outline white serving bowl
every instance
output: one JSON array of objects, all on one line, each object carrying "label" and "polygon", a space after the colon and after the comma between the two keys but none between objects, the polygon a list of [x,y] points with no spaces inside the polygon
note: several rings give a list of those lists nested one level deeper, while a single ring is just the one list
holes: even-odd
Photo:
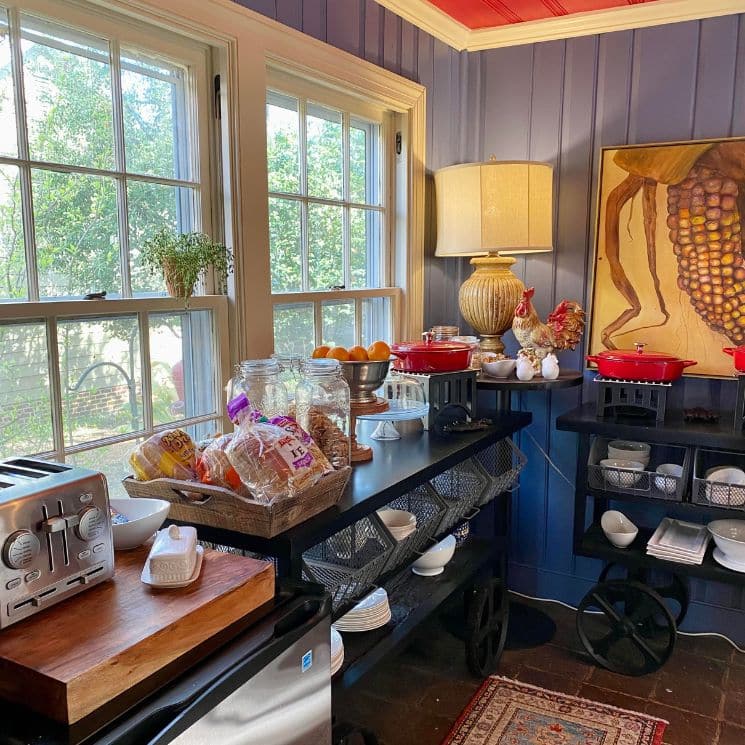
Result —
[{"label": "white serving bowl", "polygon": [[453,535],[449,535],[424,553],[419,559],[412,564],[412,571],[416,574],[422,576],[435,576],[441,574],[447,564],[452,558],[454,554],[456,546],[456,540]]},{"label": "white serving bowl", "polygon": [[649,464],[651,448],[649,444],[639,442],[620,440],[613,440],[608,445],[608,459],[621,460],[630,460],[642,463],[645,467]]},{"label": "white serving bowl", "polygon": [[708,524],[707,528],[711,534],[716,544],[726,557],[731,559],[737,563],[745,563],[745,520],[724,519],[714,521]]},{"label": "white serving bowl", "polygon": [[683,466],[676,464],[661,464],[656,470],[657,475],[654,480],[656,488],[661,491],[668,494],[674,494],[678,488],[679,480],[683,474]]},{"label": "white serving bowl", "polygon": [[640,462],[631,460],[615,459],[602,459],[599,464],[602,467],[605,480],[611,486],[623,488],[633,488],[639,481],[644,470],[644,465]]},{"label": "white serving bowl", "polygon": [[136,548],[146,542],[162,525],[168,514],[170,505],[168,501],[158,499],[136,498],[114,498],[109,500],[112,508],[128,518],[128,523],[112,524],[113,534],[113,541],[115,550],[123,550]]},{"label": "white serving bowl", "polygon": [[416,524],[416,516],[412,513],[407,511],[388,508],[378,510],[377,514],[388,529],[406,529]]},{"label": "white serving bowl", "polygon": [[482,362],[482,370],[487,376],[498,378],[506,378],[511,376],[515,370],[517,361],[514,359],[504,359],[491,362]]},{"label": "white serving bowl", "polygon": [[607,539],[617,548],[626,548],[633,542],[638,533],[638,529],[623,513],[614,510],[610,510],[603,513],[601,517],[601,527]]},{"label": "white serving bowl", "polygon": [[737,507],[745,505],[745,472],[739,468],[726,466],[721,466],[708,469],[705,475],[706,484],[705,491],[706,497],[711,503],[720,505]]}]

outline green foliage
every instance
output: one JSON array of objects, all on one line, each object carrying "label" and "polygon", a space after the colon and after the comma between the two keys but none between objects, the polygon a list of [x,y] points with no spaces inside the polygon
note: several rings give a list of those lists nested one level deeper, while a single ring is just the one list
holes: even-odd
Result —
[{"label": "green foliage", "polygon": [[191,296],[195,284],[201,273],[211,267],[222,291],[227,281],[227,277],[232,268],[232,254],[223,244],[217,243],[204,233],[195,232],[178,234],[168,228],[162,228],[143,244],[141,257],[145,266],[153,273],[162,271],[170,291],[174,296],[186,299]]}]

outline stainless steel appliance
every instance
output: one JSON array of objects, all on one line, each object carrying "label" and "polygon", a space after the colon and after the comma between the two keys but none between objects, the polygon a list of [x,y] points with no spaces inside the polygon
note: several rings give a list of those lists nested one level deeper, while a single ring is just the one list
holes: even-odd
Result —
[{"label": "stainless steel appliance", "polygon": [[102,474],[82,468],[29,458],[12,458],[0,462],[0,540],[2,560],[0,564],[0,630],[113,576],[114,564],[111,522],[106,480]]}]

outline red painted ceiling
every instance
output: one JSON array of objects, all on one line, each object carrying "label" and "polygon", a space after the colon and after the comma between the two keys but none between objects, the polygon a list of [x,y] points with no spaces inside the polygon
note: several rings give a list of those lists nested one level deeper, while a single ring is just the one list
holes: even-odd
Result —
[{"label": "red painted ceiling", "polygon": [[655,0],[427,0],[457,21],[472,29],[500,26],[527,21],[539,20],[596,10],[635,5]]}]

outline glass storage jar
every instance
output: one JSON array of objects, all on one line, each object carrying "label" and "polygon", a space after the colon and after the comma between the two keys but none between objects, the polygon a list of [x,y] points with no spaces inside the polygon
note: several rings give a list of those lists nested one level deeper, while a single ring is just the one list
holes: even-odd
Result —
[{"label": "glass storage jar", "polygon": [[308,432],[335,468],[349,466],[351,462],[351,446],[350,389],[342,374],[340,363],[333,359],[308,359],[301,363],[301,380],[298,384],[295,393],[296,418],[300,426]]},{"label": "glass storage jar", "polygon": [[240,363],[240,370],[239,381],[232,380],[232,388],[235,393],[244,392],[249,400],[251,409],[270,418],[279,415],[287,415],[289,411],[289,401],[287,388],[280,377],[281,367],[277,359],[261,359],[259,360],[247,360]]}]

